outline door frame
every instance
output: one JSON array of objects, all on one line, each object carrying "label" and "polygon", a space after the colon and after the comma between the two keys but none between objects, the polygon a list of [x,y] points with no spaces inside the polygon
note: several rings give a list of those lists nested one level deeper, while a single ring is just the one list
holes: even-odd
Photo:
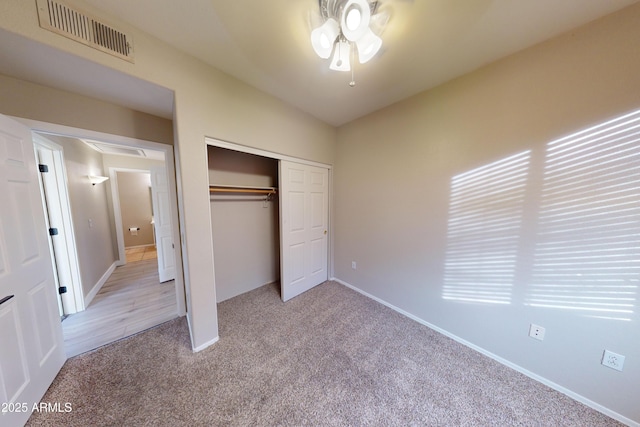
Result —
[{"label": "door frame", "polygon": [[[38,134],[34,134],[32,129],[32,137],[34,148],[41,146],[51,151],[53,156],[53,165],[49,165],[56,171],[56,190],[46,189],[46,197],[49,199],[53,194],[57,198],[60,208],[62,216],[61,234],[64,238],[65,243],[64,245],[66,258],[63,263],[56,261],[54,267],[58,269],[62,268],[66,269],[66,276],[70,278],[70,283],[65,283],[72,298],[68,298],[66,301],[71,302],[70,307],[64,306],[64,314],[72,314],[85,310],[85,305],[76,244],[75,234],[73,224],[73,218],[67,184],[67,175],[64,160],[64,154],[63,147],[55,143]],[[44,198],[45,187],[41,185],[41,192]],[[50,241],[50,249],[54,259],[53,248]],[[47,215],[47,207],[43,206]]]},{"label": "door frame", "polygon": [[[323,168],[328,170],[328,230],[329,228],[327,247],[327,273],[330,280],[334,279],[334,243],[332,222],[333,204],[333,166],[329,164],[308,160],[270,151],[230,142],[210,137],[205,137],[205,142],[206,146],[210,146],[227,149],[248,154],[256,155],[272,159],[289,161],[301,164]],[[211,216],[211,208],[209,203],[209,216]],[[280,249],[282,253],[282,241]],[[215,262],[215,253],[214,255],[214,264]],[[215,286],[215,278],[214,280],[214,288]]]},{"label": "door frame", "polygon": [[113,208],[114,219],[116,230],[116,237],[118,249],[118,260],[116,260],[116,265],[121,266],[126,264],[126,258],[121,207],[120,200],[117,177],[117,172],[146,173],[150,173],[150,171],[145,169],[139,169],[115,167],[110,167],[109,171]]},{"label": "door frame", "polygon": [[[12,116],[7,116],[26,126],[33,131],[72,137],[82,139],[90,139],[135,148],[145,148],[164,152],[165,158],[165,166],[169,183],[172,232],[174,242],[181,242],[181,231],[178,214],[178,207],[177,188],[174,157],[174,146],[151,141],[83,129]],[[174,252],[176,269],[175,285],[178,315],[183,317],[186,313],[186,305],[185,286],[182,251],[182,244],[174,246],[178,249]]]}]

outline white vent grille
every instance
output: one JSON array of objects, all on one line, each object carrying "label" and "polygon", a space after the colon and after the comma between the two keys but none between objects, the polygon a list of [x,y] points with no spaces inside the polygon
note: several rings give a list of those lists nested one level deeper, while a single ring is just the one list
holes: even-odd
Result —
[{"label": "white vent grille", "polygon": [[97,151],[104,154],[123,155],[137,157],[147,157],[144,150],[137,148],[118,145],[114,145],[97,141],[87,140],[83,140],[87,145]]},{"label": "white vent grille", "polygon": [[84,13],[74,9],[57,0],[37,0],[38,13],[40,26],[46,29],[130,62],[134,62],[132,37]]}]

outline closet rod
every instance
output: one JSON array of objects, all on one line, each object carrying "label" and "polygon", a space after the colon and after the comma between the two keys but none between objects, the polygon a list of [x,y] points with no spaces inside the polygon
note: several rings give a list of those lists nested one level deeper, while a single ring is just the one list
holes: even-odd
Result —
[{"label": "closet rod", "polygon": [[232,186],[210,186],[210,193],[242,193],[265,194],[275,194],[278,190],[270,187],[266,188],[238,187]]}]

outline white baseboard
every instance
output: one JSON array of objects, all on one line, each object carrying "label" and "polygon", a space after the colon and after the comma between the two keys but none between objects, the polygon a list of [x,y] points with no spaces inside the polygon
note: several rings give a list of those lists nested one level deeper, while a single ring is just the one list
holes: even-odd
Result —
[{"label": "white baseboard", "polygon": [[219,336],[217,336],[213,339],[200,345],[196,347],[193,345],[194,343],[193,335],[192,330],[190,318],[189,314],[186,315],[187,320],[190,337],[192,345],[192,351],[195,353],[203,350],[214,344],[219,341]]},{"label": "white baseboard", "polygon": [[92,288],[89,293],[85,296],[84,301],[85,310],[86,309],[108,279],[116,268],[116,262],[114,262],[105,272],[98,281]]},{"label": "white baseboard", "polygon": [[629,426],[636,427],[640,427],[640,423],[623,416],[570,390],[513,363],[490,352],[455,335],[395,306],[356,287],[344,281],[334,277],[330,279],[384,305],[393,310],[458,342],[482,354],[495,360],[500,363],[525,375],[587,406]]}]

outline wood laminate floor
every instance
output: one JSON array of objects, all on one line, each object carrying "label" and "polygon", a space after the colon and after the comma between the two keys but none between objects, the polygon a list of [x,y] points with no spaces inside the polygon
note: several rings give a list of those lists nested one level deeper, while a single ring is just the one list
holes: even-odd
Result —
[{"label": "wood laminate floor", "polygon": [[148,246],[141,246],[137,247],[125,248],[125,254],[127,263],[151,259],[157,259],[157,251],[154,245]]},{"label": "wood laminate floor", "polygon": [[153,258],[129,263],[116,269],[86,310],[69,316],[62,323],[66,351],[68,358],[99,347],[178,317],[174,280],[159,284],[157,259]]}]

